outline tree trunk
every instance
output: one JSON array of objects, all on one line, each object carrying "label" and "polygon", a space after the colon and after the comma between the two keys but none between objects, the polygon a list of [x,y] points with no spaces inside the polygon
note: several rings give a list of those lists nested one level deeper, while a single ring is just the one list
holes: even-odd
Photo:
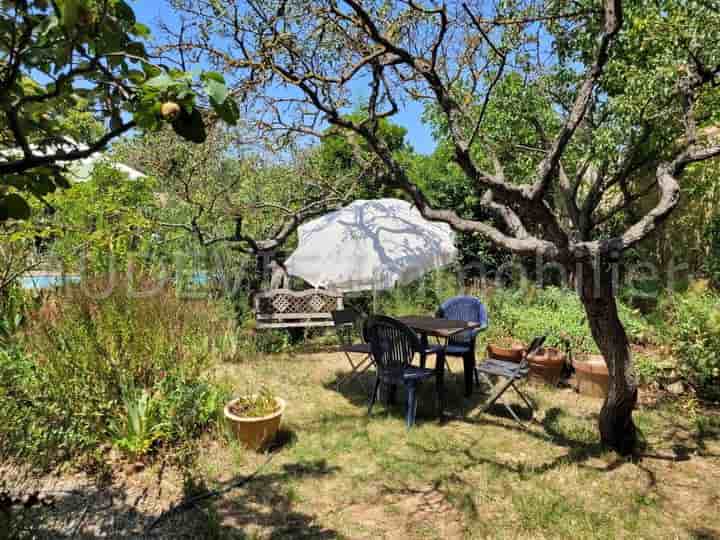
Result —
[{"label": "tree trunk", "polygon": [[637,383],[631,358],[628,339],[623,325],[619,317],[616,301],[611,266],[607,261],[601,261],[594,264],[582,263],[582,271],[578,275],[577,289],[586,312],[592,335],[605,360],[609,374],[609,392],[600,412],[599,427],[602,443],[623,455],[630,455],[635,449],[638,441],[636,428],[632,418],[632,414],[637,402]]}]

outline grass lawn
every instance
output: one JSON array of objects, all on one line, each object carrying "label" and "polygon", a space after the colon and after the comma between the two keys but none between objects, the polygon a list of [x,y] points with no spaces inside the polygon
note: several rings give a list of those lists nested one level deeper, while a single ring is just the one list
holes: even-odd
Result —
[{"label": "grass lawn", "polygon": [[22,529],[42,537],[140,536],[158,514],[190,495],[226,486],[262,467],[252,481],[212,501],[169,516],[151,534],[169,538],[648,538],[719,538],[720,526],[720,415],[685,402],[646,402],[636,416],[648,444],[643,460],[627,461],[600,449],[595,425],[600,402],[571,392],[532,385],[527,390],[539,407],[535,422],[522,429],[499,408],[491,413],[479,413],[479,406],[487,396],[478,391],[469,401],[462,398],[462,362],[451,359],[453,373],[447,377],[450,421],[442,426],[435,419],[433,385],[428,380],[420,396],[417,427],[407,432],[404,422],[404,394],[390,410],[379,404],[369,419],[366,412],[366,391],[359,381],[336,389],[336,377],[348,369],[344,358],[335,354],[269,356],[239,364],[222,364],[214,373],[240,390],[262,383],[288,401],[281,439],[271,457],[247,452],[217,435],[206,439],[190,469],[181,470],[157,463],[138,472],[117,473],[104,485],[83,476],[52,481],[66,491],[52,507],[28,510],[22,518]]}]

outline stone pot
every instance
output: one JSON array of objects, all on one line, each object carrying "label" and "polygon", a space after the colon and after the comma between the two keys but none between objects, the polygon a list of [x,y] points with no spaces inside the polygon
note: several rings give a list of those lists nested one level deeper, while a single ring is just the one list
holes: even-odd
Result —
[{"label": "stone pot", "polygon": [[557,385],[561,377],[566,358],[565,353],[559,349],[547,347],[538,349],[536,353],[528,355],[527,359],[529,364],[530,370],[529,374],[531,379],[542,381],[553,386]]},{"label": "stone pot", "polygon": [[506,361],[521,362],[524,354],[526,350],[524,346],[520,344],[514,344],[509,348],[490,343],[487,347],[487,354],[489,358]]},{"label": "stone pot", "polygon": [[576,386],[576,390],[581,394],[601,398],[606,398],[609,387],[609,375],[608,370],[602,355],[590,354],[583,354],[574,359],[572,364],[575,370]]},{"label": "stone pot", "polygon": [[282,415],[286,406],[285,400],[276,397],[275,399],[279,409],[275,412],[269,415],[261,417],[243,417],[233,414],[230,410],[233,405],[239,400],[237,399],[231,401],[224,407],[224,415],[228,422],[233,432],[246,448],[254,450],[258,450],[264,447],[274,439],[280,426]]}]

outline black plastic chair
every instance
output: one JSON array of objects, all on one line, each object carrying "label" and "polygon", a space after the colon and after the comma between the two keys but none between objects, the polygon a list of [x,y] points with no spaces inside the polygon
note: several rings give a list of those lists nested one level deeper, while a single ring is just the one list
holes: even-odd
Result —
[{"label": "black plastic chair", "polygon": [[[339,350],[344,353],[351,366],[351,373],[337,381],[338,388],[342,383],[349,382],[364,373],[373,366],[373,362],[370,345],[367,343],[356,343],[354,342],[357,335],[362,333],[362,328],[363,316],[356,310],[350,308],[346,309],[330,311],[334,323],[334,327],[340,344]],[[359,360],[354,360],[353,355],[361,356]]]},{"label": "black plastic chair", "polygon": [[[493,375],[505,379],[493,396],[488,401],[482,410],[487,411],[509,388],[513,388],[520,397],[530,409],[532,416],[534,413],[534,408],[527,397],[518,389],[515,383],[527,377],[529,372],[529,365],[526,357],[537,351],[544,343],[546,336],[540,336],[533,339],[525,355],[520,363],[491,359],[484,360],[476,369],[476,373],[481,374],[485,377],[492,388],[493,384],[487,379],[487,375]],[[522,424],[522,422],[509,404],[503,402],[503,404],[517,422]]]},{"label": "black plastic chair", "polygon": [[[475,381],[479,386],[479,377],[475,369],[476,347],[476,336],[488,327],[488,318],[487,311],[484,305],[478,298],[470,296],[456,296],[445,301],[438,309],[436,315],[437,317],[452,320],[459,320],[468,322],[481,323],[481,327],[461,332],[450,337],[445,348],[446,357],[459,357],[463,359],[464,372],[474,374]],[[467,376],[466,380],[470,383],[465,390],[466,395],[470,395],[472,391],[472,378]]]},{"label": "black plastic chair", "polygon": [[417,400],[416,391],[419,383],[432,377],[436,377],[436,388],[441,419],[444,408],[444,395],[443,376],[445,359],[443,349],[439,348],[436,353],[436,368],[434,369],[412,365],[413,357],[423,351],[420,339],[414,331],[399,321],[385,316],[374,316],[369,319],[364,333],[371,348],[377,371],[377,377],[369,401],[368,414],[371,414],[372,408],[376,401],[381,383],[390,389],[400,384],[407,388],[407,411],[406,420],[408,429],[415,423]]}]

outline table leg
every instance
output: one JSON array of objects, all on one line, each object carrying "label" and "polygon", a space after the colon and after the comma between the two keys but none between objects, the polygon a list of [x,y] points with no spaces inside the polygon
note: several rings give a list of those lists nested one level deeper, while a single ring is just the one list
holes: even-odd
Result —
[{"label": "table leg", "polygon": [[427,334],[423,333],[420,336],[421,342],[420,363],[421,367],[426,368],[426,360],[427,356],[426,352],[429,346],[428,338]]},{"label": "table leg", "polygon": [[475,354],[465,354],[463,357],[464,371],[465,393],[466,398],[472,395],[474,376],[475,366]]},{"label": "table leg", "polygon": [[445,418],[445,409],[446,407],[444,381],[445,361],[445,352],[442,350],[438,352],[436,359],[436,382],[438,395],[439,415],[440,422],[444,422]]}]

